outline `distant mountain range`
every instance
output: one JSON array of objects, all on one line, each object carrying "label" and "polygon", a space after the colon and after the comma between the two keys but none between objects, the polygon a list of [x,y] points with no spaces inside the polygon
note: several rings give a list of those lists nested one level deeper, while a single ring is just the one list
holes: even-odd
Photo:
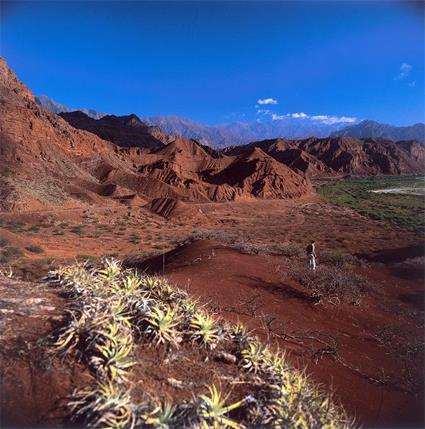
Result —
[{"label": "distant mountain range", "polygon": [[265,119],[242,122],[236,122],[209,126],[198,123],[188,119],[176,116],[163,116],[159,117],[146,117],[141,119],[148,124],[158,126],[168,133],[180,135],[186,138],[192,138],[204,144],[217,148],[221,148],[243,144],[262,139],[269,139],[279,137],[284,137],[290,139],[299,139],[313,136],[318,137],[327,137],[333,132],[345,126],[347,123],[328,124],[308,118],[302,118],[284,117],[277,119]]},{"label": "distant mountain range", "polygon": [[[396,143],[390,140],[358,139],[350,137],[313,137],[301,140],[274,139],[218,150],[202,145],[197,141],[163,133],[160,128],[148,126],[135,115],[121,116],[109,115],[94,119],[79,111],[56,114],[39,106],[31,92],[15,75],[4,60],[0,58],[0,152],[0,210],[12,211],[35,210],[56,207],[73,207],[134,205],[168,217],[173,210],[184,211],[186,202],[212,202],[245,200],[257,198],[268,199],[289,199],[311,195],[313,191],[309,178],[326,178],[350,175],[424,174],[425,145],[409,141]],[[203,217],[196,209],[190,216]]]},{"label": "distant mountain range", "polygon": [[58,114],[59,113],[76,111],[80,111],[84,113],[88,116],[94,119],[99,119],[108,114],[107,113],[99,112],[95,111],[97,110],[82,108],[70,108],[44,95],[35,96],[35,100],[37,104],[38,104],[42,107],[51,111]]},{"label": "distant mountain range", "polygon": [[[203,144],[216,148],[221,148],[240,145],[260,140],[277,138],[302,139],[314,136],[319,138],[343,136],[361,138],[386,139],[395,141],[408,140],[414,140],[425,144],[425,125],[421,123],[410,126],[398,127],[369,120],[365,120],[346,126],[346,122],[329,123],[306,116],[295,117],[283,116],[273,119],[268,118],[260,120],[213,125],[205,125],[183,117],[175,116],[159,116],[153,117],[136,118],[144,126],[156,126],[166,133],[196,140]],[[35,97],[36,102],[42,107],[57,113],[77,111],[84,112],[89,118],[100,119],[106,116],[112,118],[113,116],[90,109],[71,109],[45,96]]]},{"label": "distant mountain range", "polygon": [[401,126],[401,127],[380,123],[370,120],[364,120],[359,123],[345,127],[330,134],[332,137],[341,136],[346,136],[358,138],[388,139],[393,141],[412,140],[418,141],[425,144],[425,124],[421,123],[418,123],[411,126]]}]

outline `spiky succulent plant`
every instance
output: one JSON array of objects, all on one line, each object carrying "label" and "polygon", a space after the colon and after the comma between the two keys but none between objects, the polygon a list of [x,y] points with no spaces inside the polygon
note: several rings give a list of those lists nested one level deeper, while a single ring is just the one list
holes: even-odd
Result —
[{"label": "spiky succulent plant", "polygon": [[73,420],[84,419],[84,427],[91,428],[99,428],[122,429],[134,426],[134,414],[132,408],[131,399],[127,389],[123,389],[118,385],[110,381],[98,382],[94,385],[73,393],[73,399],[69,404],[73,413]]},{"label": "spiky succulent plant", "polygon": [[192,341],[196,341],[205,346],[211,348],[215,347],[219,339],[219,329],[216,320],[208,315],[207,313],[200,311],[195,314],[190,322],[189,330]]},{"label": "spiky succulent plant", "polygon": [[87,336],[89,331],[88,327],[89,319],[87,312],[83,311],[76,311],[66,310],[69,319],[67,324],[59,330],[56,340],[53,345],[58,352],[69,353],[77,347]]},{"label": "spiky succulent plant", "polygon": [[284,373],[287,369],[285,363],[285,358],[283,354],[278,351],[274,353],[269,353],[264,356],[264,369],[267,374],[271,377],[275,379],[280,379],[283,377]]},{"label": "spiky succulent plant", "polygon": [[162,282],[163,284],[163,279],[160,278],[155,276],[146,276],[141,279],[141,287],[147,291],[151,292],[159,288],[161,284]]},{"label": "spiky succulent plant", "polygon": [[151,427],[157,429],[168,429],[172,427],[175,419],[176,410],[176,406],[172,405],[170,402],[166,401],[167,402],[161,402],[156,404],[153,410],[147,414],[144,418],[144,422]]},{"label": "spiky succulent plant", "polygon": [[128,273],[122,280],[121,288],[124,295],[130,296],[136,294],[140,287],[142,283],[142,281],[139,276],[138,276],[134,273]]},{"label": "spiky succulent plant", "polygon": [[113,258],[105,258],[102,262],[103,266],[98,272],[100,278],[107,282],[111,282],[113,285],[118,279],[121,274],[122,270],[120,262]]},{"label": "spiky succulent plant", "polygon": [[248,331],[245,326],[240,323],[238,323],[233,325],[227,330],[228,336],[229,338],[241,348],[242,348],[251,340],[252,340]]},{"label": "spiky succulent plant", "polygon": [[169,306],[162,307],[156,306],[151,309],[149,314],[147,315],[146,320],[148,324],[147,328],[145,329],[145,333],[153,339],[157,344],[164,343],[170,343],[177,345],[179,341],[179,337],[176,329],[179,323],[179,318],[177,312]]},{"label": "spiky succulent plant", "polygon": [[201,421],[201,427],[207,429],[219,429],[228,427],[235,429],[241,429],[245,427],[237,422],[228,417],[228,413],[241,406],[244,402],[243,400],[227,405],[226,405],[229,395],[224,395],[218,391],[215,385],[208,386],[209,394],[205,395],[201,395],[201,400],[199,409],[199,413]]},{"label": "spiky succulent plant", "polygon": [[90,360],[91,365],[98,371],[101,377],[105,377],[113,381],[127,381],[128,369],[136,363],[130,356],[133,351],[133,340],[131,332],[122,328],[117,324],[108,324],[102,331],[98,331],[98,343],[94,345],[95,351]]},{"label": "spiky succulent plant", "polygon": [[251,372],[257,373],[265,369],[265,365],[266,361],[270,358],[270,352],[267,347],[257,342],[251,341],[241,352],[241,366],[248,371],[253,371]]}]

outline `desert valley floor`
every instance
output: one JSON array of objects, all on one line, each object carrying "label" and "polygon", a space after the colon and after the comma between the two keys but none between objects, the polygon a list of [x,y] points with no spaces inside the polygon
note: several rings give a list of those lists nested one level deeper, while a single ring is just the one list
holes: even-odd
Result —
[{"label": "desert valley floor", "polygon": [[[3,374],[1,405],[4,421],[18,426],[55,425],[63,421],[65,411],[57,404],[77,386],[84,384],[89,376],[83,368],[51,361],[48,372],[38,352],[42,340],[63,317],[64,299],[54,290],[36,282],[51,269],[65,261],[115,256],[129,266],[168,277],[173,283],[195,295],[217,315],[232,321],[241,321],[271,344],[284,350],[293,364],[306,370],[311,379],[333,390],[336,399],[358,423],[370,427],[420,427],[423,423],[423,267],[414,263],[423,253],[423,236],[385,222],[368,219],[351,210],[333,206],[315,195],[295,200],[257,200],[242,202],[188,204],[164,209],[160,215],[138,205],[87,206],[83,208],[29,211],[24,213],[1,213],[1,238],[9,250],[8,257],[14,273],[13,278],[0,281],[2,291],[0,305],[2,332],[0,339]],[[350,275],[361,275],[367,285],[353,300],[317,299],[293,274],[293,265],[306,263],[301,250],[311,237],[317,241],[319,265],[342,264]],[[201,372],[203,379],[219,382],[223,373],[210,366],[172,368],[164,364],[159,371],[153,354],[147,357],[141,376],[149,374],[149,383],[143,387],[172,398],[189,396],[196,387],[196,378]],[[193,377],[195,385],[175,386],[169,381]]]}]

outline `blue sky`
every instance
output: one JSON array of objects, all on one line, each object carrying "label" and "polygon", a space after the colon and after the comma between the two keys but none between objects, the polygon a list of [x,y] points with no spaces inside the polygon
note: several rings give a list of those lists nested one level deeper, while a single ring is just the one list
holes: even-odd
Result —
[{"label": "blue sky", "polygon": [[241,2],[135,2],[92,1],[36,2],[2,2],[1,53],[18,75],[35,94],[44,94],[70,107],[84,107],[117,114],[135,113],[140,116],[179,115],[210,124],[241,120],[251,120],[264,115],[277,118],[283,115],[297,115],[366,118],[401,125],[424,122],[424,16],[419,3],[402,1],[328,2],[320,1],[272,2],[261,1]]}]

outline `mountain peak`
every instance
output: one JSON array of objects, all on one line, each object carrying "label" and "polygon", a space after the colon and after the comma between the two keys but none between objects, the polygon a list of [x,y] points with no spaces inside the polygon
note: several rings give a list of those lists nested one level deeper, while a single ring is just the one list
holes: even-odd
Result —
[{"label": "mountain peak", "polygon": [[144,123],[134,114],[125,116],[107,115],[99,119],[94,119],[81,111],[61,112],[60,116],[66,120],[72,127],[83,129],[92,133],[121,147],[134,147],[157,148],[170,141],[170,137],[166,135],[159,130],[148,126]]},{"label": "mountain peak", "polygon": [[425,126],[422,122],[411,126],[404,126],[400,127],[381,123],[371,120],[362,120],[360,123],[346,127],[332,133],[330,137],[343,136],[358,138],[386,139],[394,141],[414,140],[425,144]]},{"label": "mountain peak", "polygon": [[60,103],[45,95],[35,96],[35,101],[39,106],[43,108],[51,111],[56,114],[63,113],[78,111],[82,112],[88,116],[94,119],[99,119],[107,115],[106,113],[100,112],[93,109],[81,108],[70,108],[65,105]]}]

